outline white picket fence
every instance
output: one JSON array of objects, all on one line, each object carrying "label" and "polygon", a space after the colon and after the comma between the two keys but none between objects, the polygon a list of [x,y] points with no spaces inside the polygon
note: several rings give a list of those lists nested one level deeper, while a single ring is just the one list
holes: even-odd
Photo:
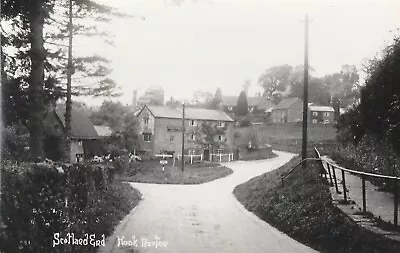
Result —
[{"label": "white picket fence", "polygon": [[[190,164],[193,164],[193,162],[198,162],[203,161],[203,154],[199,154],[201,155],[184,155],[184,157],[190,157]],[[179,160],[181,159],[181,155],[178,154],[177,157],[178,161]]]},{"label": "white picket fence", "polygon": [[222,158],[228,156],[228,161],[230,161],[228,162],[233,161],[233,153],[228,153],[224,154],[220,153],[218,154],[210,154],[210,162],[214,161],[213,160],[213,156],[217,157],[220,163],[221,161],[222,163]]}]

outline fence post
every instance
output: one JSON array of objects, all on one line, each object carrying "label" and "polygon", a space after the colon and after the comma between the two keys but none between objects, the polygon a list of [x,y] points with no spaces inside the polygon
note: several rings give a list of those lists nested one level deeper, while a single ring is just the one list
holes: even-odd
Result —
[{"label": "fence post", "polygon": [[203,154],[200,155],[201,161],[203,161]]},{"label": "fence post", "polygon": [[210,154],[209,160],[210,160],[211,163],[212,161],[212,155],[214,154]]},{"label": "fence post", "polygon": [[347,194],[346,187],[345,174],[344,170],[340,170],[342,171],[342,180],[343,188],[344,200],[346,203],[347,199]]},{"label": "fence post", "polygon": [[366,210],[366,194],[365,179],[365,175],[362,175],[362,190],[363,206],[363,211],[365,214]]},{"label": "fence post", "polygon": [[190,161],[192,165],[193,163],[193,155],[190,155]]},{"label": "fence post", "polygon": [[338,188],[336,175],[334,166],[332,166],[328,163],[328,168],[330,165],[332,168],[333,175],[334,179],[335,187],[337,193],[340,193]]},{"label": "fence post", "polygon": [[333,187],[334,182],[333,184],[332,174],[330,168],[329,163],[326,162],[329,176],[330,182]]},{"label": "fence post", "polygon": [[223,161],[222,160],[222,157],[220,153],[219,155],[219,162]]},{"label": "fence post", "polygon": [[398,190],[399,190],[398,185],[398,181],[399,180],[395,179],[394,192],[394,225],[397,226],[398,224],[398,196],[399,198],[398,193],[399,193]]}]

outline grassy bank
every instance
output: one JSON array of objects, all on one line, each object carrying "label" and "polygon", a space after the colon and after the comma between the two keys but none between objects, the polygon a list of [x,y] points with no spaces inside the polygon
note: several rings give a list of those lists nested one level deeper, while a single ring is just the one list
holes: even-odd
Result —
[{"label": "grassy bank", "polygon": [[232,174],[232,170],[217,163],[205,163],[185,164],[184,171],[182,171],[181,164],[178,160],[174,167],[170,163],[165,168],[165,172],[162,172],[162,165],[156,160],[154,161],[150,161],[138,163],[131,169],[118,177],[122,181],[139,182],[144,183],[167,184],[199,184],[209,182],[213,180],[227,176]]},{"label": "grassy bank", "polygon": [[268,223],[297,240],[319,251],[328,253],[335,252],[342,253],[346,252],[353,253],[386,252],[390,253],[400,252],[400,244],[368,231],[359,226],[333,205],[328,186],[318,175],[319,165],[315,162],[309,162],[306,170],[299,166],[285,181],[285,188],[281,184],[281,177],[286,174],[301,160],[295,157],[292,161],[278,169],[262,175],[236,187],[234,193],[238,200],[249,210]]}]

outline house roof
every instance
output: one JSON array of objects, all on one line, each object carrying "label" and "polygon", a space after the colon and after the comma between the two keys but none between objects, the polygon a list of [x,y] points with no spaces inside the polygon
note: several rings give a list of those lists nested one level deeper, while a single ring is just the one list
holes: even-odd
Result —
[{"label": "house roof", "polygon": [[[80,139],[98,139],[99,137],[94,127],[94,126],[89,117],[84,111],[83,109],[72,107],[71,118],[71,134],[73,138]],[[65,129],[65,105],[57,105],[55,111],[56,115],[61,122],[64,129]]]},{"label": "house roof", "polygon": [[98,135],[98,136],[105,137],[111,136],[112,132],[112,129],[111,131],[110,127],[103,125],[94,125],[94,127]]},{"label": "house roof", "polygon": [[272,110],[275,106],[272,102],[267,99],[268,98],[263,97],[263,98],[260,102],[258,106],[258,109],[266,110],[267,111]]},{"label": "house roof", "polygon": [[309,110],[312,111],[328,112],[334,112],[334,111],[333,107],[329,106],[319,106],[311,105],[313,106],[309,106]]},{"label": "house roof", "polygon": [[[264,103],[269,102],[265,97],[256,96],[254,97],[247,97],[247,100],[248,106],[256,106],[260,108],[258,109],[269,109],[269,108],[269,104],[266,104]],[[223,95],[222,100],[223,105],[228,106],[236,106],[237,104],[238,96],[224,96]],[[271,106],[273,104],[271,103],[270,103]],[[268,108],[264,108],[267,107],[268,107]]]},{"label": "house roof", "polygon": [[[204,120],[219,121],[226,121],[233,122],[234,120],[223,111],[206,109],[194,108],[185,108],[185,118],[188,119]],[[159,106],[149,106],[145,105],[142,110],[147,106],[150,111],[154,117],[159,118],[167,118],[182,119],[182,108],[175,108]]]},{"label": "house roof", "polygon": [[301,102],[301,99],[297,98],[286,98],[282,100],[279,104],[274,107],[274,109],[287,109],[291,107],[293,105],[298,102]]}]

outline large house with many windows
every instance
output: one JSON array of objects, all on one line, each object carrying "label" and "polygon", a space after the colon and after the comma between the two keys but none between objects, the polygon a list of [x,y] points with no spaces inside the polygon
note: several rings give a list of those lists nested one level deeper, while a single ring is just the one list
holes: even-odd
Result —
[{"label": "large house with many windows", "polygon": [[166,153],[182,155],[182,130],[185,134],[184,145],[185,146],[184,155],[192,154],[203,155],[206,161],[211,153],[227,153],[232,151],[233,147],[233,126],[234,120],[223,111],[194,108],[186,108],[185,113],[184,128],[183,125],[183,107],[175,107],[153,106],[145,105],[137,114],[140,124],[140,132],[142,140],[141,152],[144,152],[154,156],[155,154]]}]

